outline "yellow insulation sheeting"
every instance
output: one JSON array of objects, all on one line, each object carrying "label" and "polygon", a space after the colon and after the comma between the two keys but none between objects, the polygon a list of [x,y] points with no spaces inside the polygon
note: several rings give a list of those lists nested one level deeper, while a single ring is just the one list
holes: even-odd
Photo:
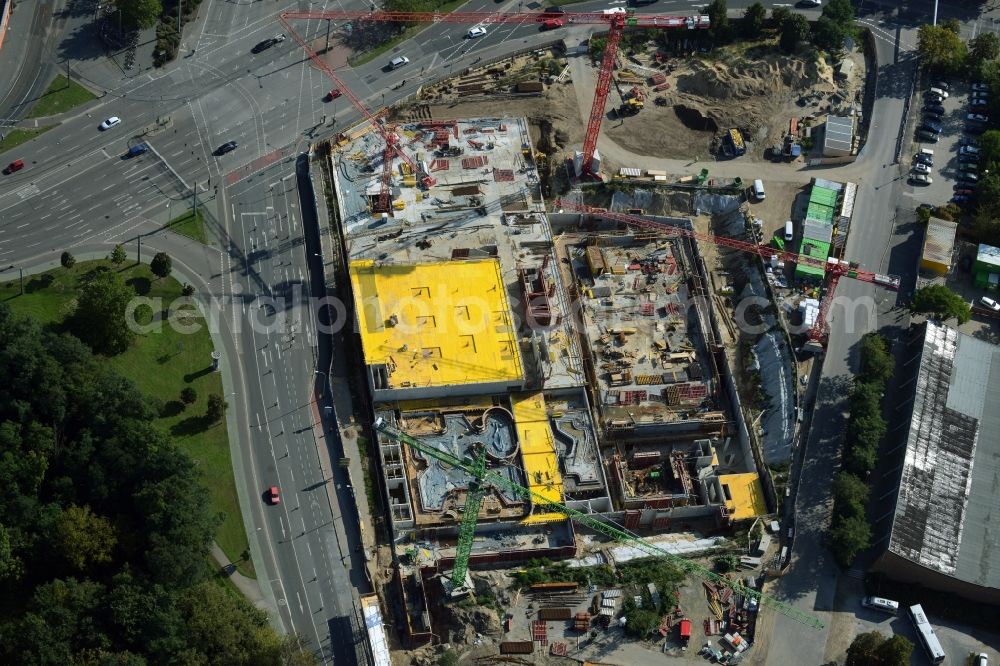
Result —
[{"label": "yellow insulation sheeting", "polygon": [[[528,485],[534,494],[553,502],[563,502],[563,487],[558,465],[557,455],[542,393],[511,394],[512,411],[521,448]],[[522,523],[533,524],[560,521],[566,519],[564,515],[556,513],[542,513],[527,517]]]}]

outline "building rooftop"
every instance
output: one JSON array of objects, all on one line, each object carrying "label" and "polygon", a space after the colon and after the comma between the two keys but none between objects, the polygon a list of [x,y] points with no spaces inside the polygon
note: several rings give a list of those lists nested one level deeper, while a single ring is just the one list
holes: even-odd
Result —
[{"label": "building rooftop", "polygon": [[1000,269],[1000,248],[984,244],[979,245],[976,261],[982,263],[992,265]]},{"label": "building rooftop", "polygon": [[375,594],[361,596],[360,600],[372,658],[374,666],[391,666],[391,661],[385,629],[381,614],[378,598]]},{"label": "building rooftop", "polygon": [[516,380],[523,376],[520,352],[498,260],[487,259],[408,264],[381,264],[373,260],[357,260],[350,263],[350,275],[365,360],[368,365],[386,365],[389,386],[436,386]]},{"label": "building rooftop", "polygon": [[737,521],[767,514],[768,512],[762,487],[757,472],[752,473],[732,474],[719,475],[719,481],[722,485],[726,496],[726,504],[730,517]]},{"label": "building rooftop", "polygon": [[956,222],[943,220],[932,216],[929,220],[922,255],[922,261],[948,266],[951,265],[958,225]]},{"label": "building rooftop", "polygon": [[928,321],[925,331],[904,463],[888,549],[895,554],[927,568],[976,585],[1000,589],[1000,514],[996,511],[997,481],[1000,476],[1000,347]]},{"label": "building rooftop", "polygon": [[848,117],[840,117],[832,115],[828,115],[826,120],[824,142],[824,152],[828,152],[832,150],[842,151],[849,153],[852,147],[853,133],[854,124],[852,118]]}]

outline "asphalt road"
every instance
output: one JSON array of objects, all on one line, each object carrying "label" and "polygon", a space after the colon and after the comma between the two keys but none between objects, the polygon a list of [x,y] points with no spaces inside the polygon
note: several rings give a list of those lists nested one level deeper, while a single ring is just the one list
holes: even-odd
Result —
[{"label": "asphalt road", "polygon": [[[296,293],[307,294],[314,278],[291,158],[307,147],[310,135],[346,125],[359,117],[344,97],[326,105],[320,100],[331,85],[290,39],[256,56],[249,53],[255,43],[280,31],[274,5],[209,0],[202,6],[205,18],[187,31],[180,59],[168,68],[121,76],[82,45],[72,67],[90,86],[107,91],[101,99],[0,160],[24,159],[29,167],[5,179],[0,194],[0,264],[31,265],[67,249],[105,247],[151,232],[185,202],[193,187],[225,201],[214,235],[220,240],[217,255],[164,233],[149,242],[168,246],[207,287],[199,292],[239,300],[238,327],[222,331],[243,464],[237,466],[247,524],[256,535],[251,545],[266,595],[273,598],[284,628],[300,632],[328,660],[347,661],[358,632],[350,586],[358,586],[359,565],[348,552],[357,535],[347,532],[338,507],[349,506],[349,492],[340,481],[321,478],[312,429],[319,417],[314,407],[317,329]],[[894,159],[913,67],[905,45],[914,41],[914,18],[930,6],[924,3],[898,17],[872,14],[879,45],[880,80],[874,129],[857,168],[861,185],[855,219],[847,254],[869,267],[886,266],[903,275],[912,275],[911,245],[897,232],[896,209],[913,208]],[[835,571],[820,541],[828,521],[829,471],[838,451],[842,387],[854,366],[856,341],[864,329],[842,332],[843,316],[835,312],[816,418],[799,487],[793,570],[783,579],[780,594],[798,608],[820,615],[829,608]],[[462,40],[469,26],[440,24],[366,66],[337,73],[371,108],[409,95],[427,76],[550,40],[535,24],[492,26],[484,39]],[[821,657],[825,641],[811,640],[803,648],[799,626],[785,624],[779,615],[772,653],[774,663],[787,663],[788,654]],[[880,313],[893,303],[862,283],[844,280],[838,295],[878,299]],[[146,138],[156,151],[131,160],[119,159],[131,142],[160,122],[162,126]],[[692,14],[702,2],[662,0],[640,12]],[[473,0],[463,10],[517,10],[519,3]],[[283,504],[264,507],[262,493],[273,483],[283,488]],[[366,2],[299,4],[293,9],[366,7]],[[407,55],[412,63],[389,74],[380,69],[394,55]],[[257,296],[295,296],[272,309],[259,307]],[[97,124],[110,114],[124,118],[121,127],[99,133]],[[70,36],[86,46],[85,18],[77,17]],[[222,158],[211,155],[214,148],[232,139],[241,147]],[[325,31],[325,21],[309,21],[300,30],[315,38]],[[592,2],[572,6],[578,12],[622,3]],[[961,7],[941,5],[940,16],[967,15]],[[591,32],[579,26],[563,30],[571,40]],[[251,314],[265,325],[260,332],[246,323]],[[333,489],[333,510],[321,497]],[[19,82],[22,96],[37,89]],[[64,41],[57,52],[74,53]],[[751,4],[737,0],[731,10]]]}]

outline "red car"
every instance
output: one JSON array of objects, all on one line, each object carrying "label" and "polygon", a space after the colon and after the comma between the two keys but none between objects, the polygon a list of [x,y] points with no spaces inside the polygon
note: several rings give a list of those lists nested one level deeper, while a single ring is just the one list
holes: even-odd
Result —
[{"label": "red car", "polygon": [[3,171],[3,175],[8,175],[20,170],[25,167],[23,160],[18,159],[10,163]]},{"label": "red car", "polygon": [[969,196],[974,194],[974,191],[970,189],[960,189],[954,191],[954,195],[965,196]]},{"label": "red car", "polygon": [[338,89],[332,89],[326,94],[325,100],[329,102],[341,96],[342,92]]},{"label": "red car", "polygon": [[562,27],[564,24],[563,20],[559,19],[547,19],[542,21],[541,25],[541,29],[544,31],[550,30]]},{"label": "red car", "polygon": [[279,490],[277,486],[270,486],[268,493],[268,500],[270,504],[275,505],[280,504],[280,499]]}]

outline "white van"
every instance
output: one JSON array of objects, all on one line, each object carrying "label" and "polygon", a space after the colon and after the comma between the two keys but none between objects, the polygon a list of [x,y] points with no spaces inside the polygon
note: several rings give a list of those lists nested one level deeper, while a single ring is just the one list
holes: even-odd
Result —
[{"label": "white van", "polygon": [[920,154],[926,157],[933,159],[935,152],[933,149],[925,148],[920,148],[919,153]]},{"label": "white van", "polygon": [[785,241],[792,241],[794,237],[794,226],[792,221],[788,220],[785,225],[784,236]]},{"label": "white van", "polygon": [[869,597],[865,597],[862,601],[862,605],[868,608],[895,615],[898,611],[899,603],[895,601],[878,597],[871,596]]},{"label": "white van", "polygon": [[757,201],[763,201],[766,197],[762,179],[754,179],[752,186],[753,195]]},{"label": "white van", "polygon": [[930,93],[939,97],[943,99],[947,99],[949,97],[949,93],[939,88],[933,87],[929,89]]}]

